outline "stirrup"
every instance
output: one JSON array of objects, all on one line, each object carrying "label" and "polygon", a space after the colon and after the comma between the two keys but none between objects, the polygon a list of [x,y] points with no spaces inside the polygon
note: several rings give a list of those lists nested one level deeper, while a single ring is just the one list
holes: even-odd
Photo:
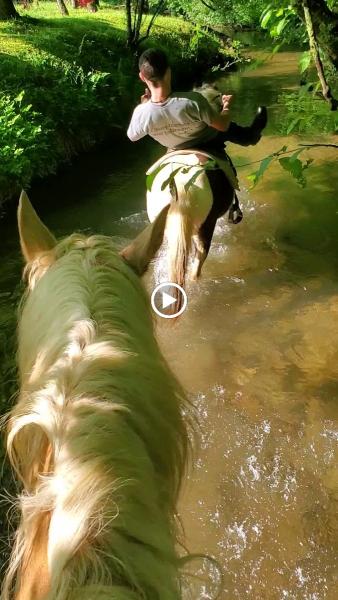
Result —
[{"label": "stirrup", "polygon": [[238,198],[236,193],[235,192],[233,202],[229,210],[229,212],[228,221],[233,224],[237,224],[241,222],[243,218],[243,214],[239,204]]}]

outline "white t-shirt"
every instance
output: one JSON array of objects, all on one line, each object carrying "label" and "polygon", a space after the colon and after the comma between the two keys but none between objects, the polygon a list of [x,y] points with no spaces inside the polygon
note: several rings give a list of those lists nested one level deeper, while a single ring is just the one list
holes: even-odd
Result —
[{"label": "white t-shirt", "polygon": [[210,141],[217,136],[217,131],[209,125],[216,118],[217,114],[206,99],[198,92],[189,92],[185,93],[172,93],[163,103],[155,103],[150,100],[137,106],[133,113],[127,134],[131,141],[136,141],[148,135],[165,147],[172,149],[192,148]]}]

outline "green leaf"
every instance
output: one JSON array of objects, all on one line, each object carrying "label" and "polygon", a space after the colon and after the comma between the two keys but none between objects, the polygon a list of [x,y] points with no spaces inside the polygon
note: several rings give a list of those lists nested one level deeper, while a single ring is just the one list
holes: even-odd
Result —
[{"label": "green leaf", "polygon": [[248,178],[252,183],[254,187],[256,184],[263,175],[266,170],[270,164],[275,158],[275,156],[274,155],[270,155],[262,160],[260,164],[259,168],[256,172],[249,175]]},{"label": "green leaf", "polygon": [[286,132],[287,136],[288,135],[294,130],[296,126],[302,119],[302,117],[296,117],[290,124]]},{"label": "green leaf", "polygon": [[23,89],[16,97],[15,100],[16,101],[20,103],[21,102],[23,98],[25,93]]},{"label": "green leaf", "polygon": [[152,185],[155,178],[160,171],[168,164],[165,163],[164,165],[163,163],[159,165],[159,167],[146,176],[146,185],[147,191],[151,191]]},{"label": "green leaf", "polygon": [[274,11],[270,8],[268,8],[263,14],[261,20],[261,26],[262,28],[266,28],[267,25],[272,16],[273,12]]},{"label": "green leaf", "polygon": [[247,179],[252,182],[252,187],[254,187],[254,184],[255,186],[257,180],[256,173],[252,173],[247,176]]},{"label": "green leaf", "polygon": [[271,54],[274,55],[279,52],[280,48],[282,47],[285,42],[283,41],[279,43],[274,46],[272,50]]},{"label": "green leaf", "polygon": [[306,51],[304,52],[303,52],[299,61],[300,72],[303,73],[308,69],[311,63],[311,53],[310,51]]},{"label": "green leaf", "polygon": [[300,153],[301,153],[305,150],[305,146],[304,148],[301,148],[297,150],[289,157],[291,161],[297,159]]},{"label": "green leaf", "polygon": [[[293,155],[292,157],[284,157],[279,159],[279,162],[283,169],[290,173],[297,182],[301,187],[305,187],[306,183],[306,180],[304,176],[304,170],[308,168],[309,164],[311,164],[311,159],[310,159],[304,163]],[[294,154],[298,154],[303,150],[301,150]]]},{"label": "green leaf", "polygon": [[275,30],[278,37],[281,34],[287,24],[289,18],[285,17],[279,21],[277,25]]},{"label": "green leaf", "polygon": [[202,168],[195,172],[185,185],[184,188],[186,193],[187,193],[189,189],[194,183],[201,173],[205,172],[205,168]]},{"label": "green leaf", "polygon": [[174,179],[177,173],[181,170],[181,166],[172,171],[167,179],[162,183],[161,187],[161,191],[165,191],[164,190],[167,186],[171,184],[171,183]]},{"label": "green leaf", "polygon": [[302,164],[300,160],[299,159],[295,159],[293,160],[289,157],[283,157],[279,159],[279,161],[280,165],[294,177],[297,178],[301,175],[302,171]]}]

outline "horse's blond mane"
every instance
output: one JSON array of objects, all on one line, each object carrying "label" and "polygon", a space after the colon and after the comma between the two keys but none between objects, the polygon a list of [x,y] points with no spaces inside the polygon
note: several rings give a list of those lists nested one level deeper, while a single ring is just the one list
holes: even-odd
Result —
[{"label": "horse's blond mane", "polygon": [[[23,486],[20,502],[22,516],[2,594],[2,600],[17,598],[21,600],[134,600],[139,599],[174,600],[180,597],[174,530],[175,507],[186,460],[187,432],[181,415],[185,400],[182,390],[165,363],[155,340],[148,299],[137,276],[114,249],[112,241],[107,237],[72,235],[29,264],[26,271],[29,289],[22,306],[19,327],[19,350],[20,396],[8,419],[8,454]],[[36,581],[26,582],[38,562]],[[40,539],[45,538],[46,548],[40,543],[41,555],[34,553]]]}]

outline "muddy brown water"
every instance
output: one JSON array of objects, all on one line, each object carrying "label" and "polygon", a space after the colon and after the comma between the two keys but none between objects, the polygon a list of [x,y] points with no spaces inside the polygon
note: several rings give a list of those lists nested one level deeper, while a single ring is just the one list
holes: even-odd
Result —
[{"label": "muddy brown water", "polygon": [[[221,600],[333,600],[337,599],[338,499],[337,445],[338,387],[338,182],[337,155],[334,150],[323,149],[310,152],[315,161],[308,175],[308,186],[302,190],[278,165],[270,168],[256,188],[249,190],[246,176],[256,165],[239,168],[244,219],[240,225],[230,226],[225,218],[218,222],[212,248],[200,282],[188,288],[189,308],[174,329],[159,321],[157,329],[164,354],[196,405],[200,423],[199,446],[195,453],[194,468],[184,486],[180,508],[189,550],[212,555],[223,569],[223,581],[219,583],[219,569],[205,562],[191,597],[195,600],[213,598],[218,582]],[[121,137],[118,142],[79,159],[72,168],[32,189],[31,196],[43,219],[56,235],[65,235],[79,229],[118,236],[121,240],[133,237],[146,224],[144,171],[162,151],[150,141],[133,145]],[[275,134],[278,117],[277,95],[283,90],[293,90],[298,83],[297,52],[282,52],[255,69],[225,77],[218,82],[222,89],[235,94],[234,117],[241,123],[249,123],[258,104],[269,105],[270,124],[258,147],[243,148],[229,144],[229,151],[237,165],[253,162],[286,144],[291,148],[299,142],[330,142],[333,138],[282,138]],[[13,291],[19,280],[21,267],[14,214],[12,210],[2,220],[2,259],[0,269],[0,300],[2,304],[2,343],[5,347],[13,333]],[[1,398],[2,408],[8,405],[8,398]],[[200,569],[192,562],[190,572]]]}]

